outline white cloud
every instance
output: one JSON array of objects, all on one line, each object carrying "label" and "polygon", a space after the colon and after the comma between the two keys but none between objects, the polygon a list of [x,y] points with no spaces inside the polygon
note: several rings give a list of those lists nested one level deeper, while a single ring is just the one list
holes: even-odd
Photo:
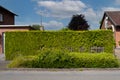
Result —
[{"label": "white cloud", "polygon": [[64,27],[63,23],[55,21],[50,21],[47,23],[48,22],[43,22],[44,27],[45,25],[45,30],[58,30]]},{"label": "white cloud", "polygon": [[42,10],[42,13],[40,9],[38,12],[41,16],[41,14],[44,16],[51,17],[66,18],[71,17],[73,14],[80,13],[86,8],[87,8],[85,4],[83,2],[76,0],[75,1],[71,0],[64,0],[60,1],[38,1],[38,6],[41,7],[47,8],[45,9],[47,10]]},{"label": "white cloud", "polygon": [[120,8],[112,7],[104,7],[103,6],[102,11],[116,11],[120,10]]},{"label": "white cloud", "polygon": [[120,5],[120,0],[115,0],[115,3],[118,5]]},{"label": "white cloud", "polygon": [[97,17],[98,17],[96,13],[92,8],[88,8],[85,12],[82,13],[85,14],[86,20],[88,20],[90,24],[91,22],[91,24],[96,23],[97,19],[96,21]]},{"label": "white cloud", "polygon": [[[58,30],[63,28],[64,26],[65,25],[61,22],[56,21],[52,20],[53,21],[46,22],[42,22],[43,26],[44,26],[45,30]],[[32,25],[36,24],[41,25],[40,22],[16,22],[17,25]]]},{"label": "white cloud", "polygon": [[90,19],[94,20],[97,16],[95,12],[92,8],[88,8],[85,12],[82,13],[85,14],[88,19]]}]

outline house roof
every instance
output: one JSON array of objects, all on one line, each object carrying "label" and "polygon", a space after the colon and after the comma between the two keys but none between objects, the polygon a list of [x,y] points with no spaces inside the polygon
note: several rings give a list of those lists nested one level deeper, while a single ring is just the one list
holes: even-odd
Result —
[{"label": "house roof", "polygon": [[18,15],[7,9],[0,5],[0,8],[6,10],[4,11],[9,11],[7,12],[14,14],[12,15],[18,16]]},{"label": "house roof", "polygon": [[105,16],[107,16],[111,22],[112,22],[114,26],[120,26],[120,11],[105,11],[102,21],[101,26],[100,24],[100,29],[104,20]]}]

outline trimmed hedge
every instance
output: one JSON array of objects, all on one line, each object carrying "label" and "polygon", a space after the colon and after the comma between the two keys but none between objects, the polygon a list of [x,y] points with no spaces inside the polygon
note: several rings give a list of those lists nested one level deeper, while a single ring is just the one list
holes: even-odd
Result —
[{"label": "trimmed hedge", "polygon": [[114,56],[114,55],[106,53],[94,54],[85,53],[71,52],[71,53],[58,50],[46,50],[48,51],[39,52],[41,53],[37,56],[33,56],[32,59],[30,55],[30,57],[21,57],[17,58],[10,63],[9,66],[11,68],[20,68],[18,67],[27,68],[110,68],[119,67],[119,63],[117,59]]},{"label": "trimmed hedge", "polygon": [[111,53],[113,52],[113,47],[115,44],[113,37],[113,32],[111,31],[97,30],[99,31],[69,31],[65,32],[61,31],[55,32],[42,32],[38,31],[20,32],[5,32],[5,51],[6,59],[8,60],[12,60],[12,59],[21,55],[24,56],[33,55],[37,55],[39,50],[43,50],[47,48],[54,49],[59,49],[63,50],[76,52],[80,52],[80,51],[82,47],[82,52],[90,52],[90,48],[94,46],[103,47],[104,47],[104,52]]}]

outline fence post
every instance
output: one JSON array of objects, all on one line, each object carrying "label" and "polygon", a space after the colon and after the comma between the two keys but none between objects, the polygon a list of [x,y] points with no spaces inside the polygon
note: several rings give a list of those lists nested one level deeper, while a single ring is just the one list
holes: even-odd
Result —
[{"label": "fence post", "polygon": [[2,53],[6,54],[5,53],[5,33],[3,31],[2,35],[3,39],[2,48]]}]

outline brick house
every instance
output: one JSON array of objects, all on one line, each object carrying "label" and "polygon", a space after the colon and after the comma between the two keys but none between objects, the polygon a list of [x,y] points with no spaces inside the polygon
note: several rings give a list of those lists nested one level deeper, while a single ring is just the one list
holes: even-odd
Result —
[{"label": "brick house", "polygon": [[120,11],[106,11],[106,13],[105,11],[101,22],[100,29],[107,29],[105,30],[110,29],[113,31],[115,40],[116,42],[116,47],[120,47],[120,43],[119,45],[120,39]]},{"label": "brick house", "polygon": [[12,12],[1,6],[0,7],[0,25],[14,25],[15,23],[15,16],[18,16],[16,14]]},{"label": "brick house", "polygon": [[15,25],[15,16],[17,16],[17,15],[9,10],[8,10],[5,8],[1,6],[0,7],[0,53],[3,53],[4,49],[4,32],[9,31],[28,31],[34,28],[30,27],[32,26],[26,25]]}]

